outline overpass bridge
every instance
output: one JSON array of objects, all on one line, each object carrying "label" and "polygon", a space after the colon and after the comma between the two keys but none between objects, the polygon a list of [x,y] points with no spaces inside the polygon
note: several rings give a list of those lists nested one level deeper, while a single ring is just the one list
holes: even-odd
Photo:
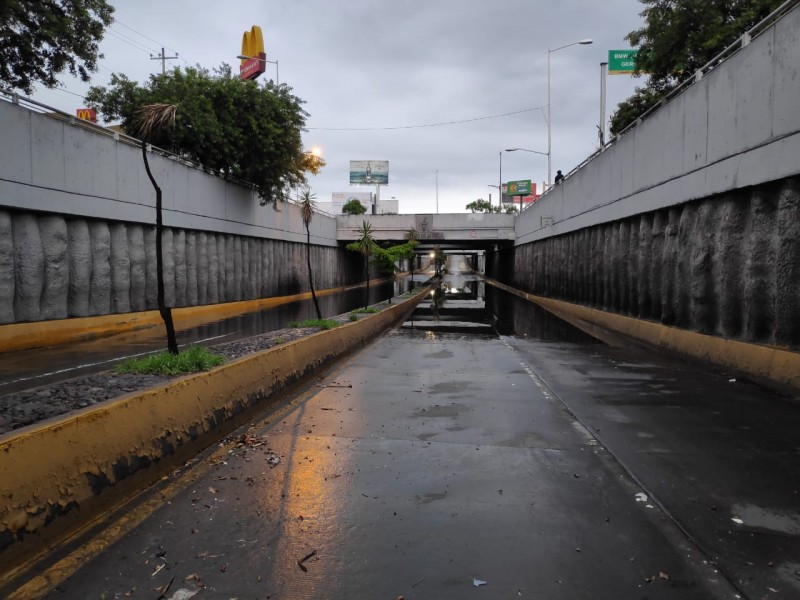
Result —
[{"label": "overpass bridge", "polygon": [[498,214],[471,213],[467,214],[424,214],[336,216],[336,240],[346,243],[358,238],[357,230],[365,220],[371,224],[375,240],[379,242],[389,241],[400,242],[406,239],[406,233],[413,228],[416,232],[423,250],[437,244],[443,249],[494,250],[500,247],[512,247],[516,238],[515,227],[515,216],[511,214]]}]

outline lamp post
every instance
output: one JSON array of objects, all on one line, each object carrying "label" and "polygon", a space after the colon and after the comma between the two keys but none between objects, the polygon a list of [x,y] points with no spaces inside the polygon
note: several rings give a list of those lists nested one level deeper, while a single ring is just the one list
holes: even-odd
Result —
[{"label": "lamp post", "polygon": [[498,209],[502,208],[502,155],[503,151],[501,150],[499,153],[499,171],[498,194]]},{"label": "lamp post", "polygon": [[554,49],[548,49],[547,62],[547,114],[548,136],[548,147],[547,151],[548,161],[548,167],[547,186],[550,187],[551,183],[551,132],[552,128],[551,113],[551,66],[550,55],[554,52],[567,48],[574,45],[586,45],[594,43],[592,39],[583,39],[562,46]]},{"label": "lamp post", "polygon": [[256,59],[263,62],[277,65],[276,66],[276,85],[280,86],[279,75],[279,68],[278,61],[272,61],[255,56],[237,55],[236,59],[237,58],[241,60],[247,60]]},{"label": "lamp post", "polygon": [[435,172],[436,180],[436,214],[440,213],[439,212],[438,203],[438,175],[439,171],[438,168]]}]

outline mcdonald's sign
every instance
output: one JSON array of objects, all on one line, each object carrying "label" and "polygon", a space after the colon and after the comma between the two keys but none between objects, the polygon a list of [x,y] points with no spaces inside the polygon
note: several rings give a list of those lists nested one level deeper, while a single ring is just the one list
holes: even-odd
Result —
[{"label": "mcdonald's sign", "polygon": [[241,59],[240,68],[240,79],[255,79],[266,70],[266,57],[261,29],[258,25],[253,25],[250,31],[244,31],[242,42],[241,55],[248,58]]},{"label": "mcdonald's sign", "polygon": [[78,118],[86,120],[96,124],[97,119],[96,110],[89,108],[77,108],[76,111],[76,115]]}]

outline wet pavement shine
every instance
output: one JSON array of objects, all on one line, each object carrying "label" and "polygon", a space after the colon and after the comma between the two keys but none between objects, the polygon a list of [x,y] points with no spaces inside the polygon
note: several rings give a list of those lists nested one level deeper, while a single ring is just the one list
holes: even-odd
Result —
[{"label": "wet pavement shine", "polygon": [[[798,480],[800,453],[798,406],[756,388],[692,366],[600,344],[524,302],[487,292],[478,277],[454,271],[408,322],[315,380],[280,407],[167,480],[111,519],[115,524],[75,548],[42,576],[58,582],[47,598],[188,598],[289,599],[421,598],[641,599],[800,598]],[[490,315],[502,304],[499,319]]]}]

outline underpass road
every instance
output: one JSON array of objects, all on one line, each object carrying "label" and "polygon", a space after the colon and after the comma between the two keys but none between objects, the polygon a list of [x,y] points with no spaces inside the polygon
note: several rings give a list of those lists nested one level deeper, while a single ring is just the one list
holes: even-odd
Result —
[{"label": "underpass road", "polygon": [[[266,598],[389,599],[405,598],[666,599],[736,598],[734,590],[655,503],[636,500],[642,489],[534,374],[533,359],[547,361],[548,345],[524,340],[516,350],[506,337],[442,334],[402,329],[387,334],[300,393],[287,406],[251,428],[243,445],[232,443],[204,456],[184,485],[178,475],[174,492],[154,491],[158,508],[119,539],[89,542],[85,547],[109,545],[103,552],[71,561],[81,566],[47,596],[51,598],[155,598],[172,581],[165,599],[182,590],[200,590],[194,598]],[[578,363],[585,350],[565,345],[555,390],[578,393],[582,402],[595,383],[560,385],[571,359]],[[280,464],[269,466],[272,453],[280,457]]]}]

